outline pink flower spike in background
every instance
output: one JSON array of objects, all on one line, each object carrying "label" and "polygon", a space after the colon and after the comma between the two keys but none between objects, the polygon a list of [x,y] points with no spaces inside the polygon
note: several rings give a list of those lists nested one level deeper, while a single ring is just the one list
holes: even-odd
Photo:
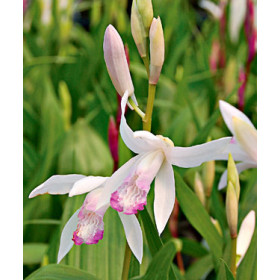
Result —
[{"label": "pink flower spike in background", "polygon": [[[253,168],[257,168],[257,130],[247,116],[243,113],[228,103],[224,101],[220,100],[219,104],[221,113],[226,124],[228,128],[234,136],[233,141],[233,145],[237,146],[233,149],[236,151],[232,155],[235,161],[240,161],[240,158],[243,158],[241,163],[238,163],[236,166],[239,173],[247,169]],[[227,184],[227,170],[222,175],[219,184],[218,189],[224,188]]]},{"label": "pink flower spike in background", "polygon": [[[84,244],[97,244],[103,237],[104,228],[103,217],[110,204],[101,200],[101,195],[103,191],[104,184],[108,179],[108,177],[88,176],[73,174],[68,175],[54,175],[31,192],[28,198],[32,198],[38,195],[49,193],[50,194],[64,194],[69,193],[69,197],[89,192],[81,208],[77,210],[67,222],[62,232],[61,236],[57,262],[59,263],[70,250],[74,244],[79,245]],[[134,214],[129,216],[119,213],[119,216],[123,224],[128,244],[137,259],[141,264],[143,253],[143,239],[140,225]],[[96,206],[99,202],[99,206],[98,210]]]},{"label": "pink flower spike in background", "polygon": [[231,143],[231,137],[227,137],[204,144],[191,147],[174,147],[173,142],[169,139],[160,135],[155,135],[147,131],[139,131],[133,132],[127,124],[124,114],[125,107],[128,99],[129,93],[127,92],[123,95],[121,104],[122,110],[122,114],[120,128],[120,132],[123,140],[129,149],[138,155],[129,160],[126,164],[121,167],[106,181],[100,201],[96,208],[102,207],[103,202],[110,203],[112,208],[118,211],[128,215],[134,214],[143,209],[147,202],[147,195],[150,189],[150,186],[155,177],[155,191],[154,210],[156,223],[159,234],[161,234],[169,218],[173,208],[175,200],[175,185],[172,165],[187,168],[198,166],[207,161],[216,160],[227,160],[230,151],[237,160],[242,160],[246,157],[243,154],[235,153],[234,147]]}]

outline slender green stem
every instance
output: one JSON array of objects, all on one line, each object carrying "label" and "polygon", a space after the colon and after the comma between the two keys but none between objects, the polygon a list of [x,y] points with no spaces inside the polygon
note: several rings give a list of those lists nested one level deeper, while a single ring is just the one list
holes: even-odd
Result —
[{"label": "slender green stem", "polygon": [[237,239],[236,237],[231,239],[231,262],[230,266],[232,273],[234,276],[235,278],[236,276],[236,251]]},{"label": "slender green stem", "polygon": [[143,119],[145,117],[145,113],[141,111],[141,110],[134,102],[130,96],[128,101],[138,115]]},{"label": "slender green stem", "polygon": [[154,102],[156,89],[156,85],[150,84],[149,83],[149,87],[148,98],[146,112],[145,116],[143,120],[143,129],[149,131],[151,131],[151,129],[152,115]]},{"label": "slender green stem", "polygon": [[130,247],[129,247],[127,242],[126,241],[126,246],[125,251],[123,267],[122,274],[122,280],[128,280],[129,272],[131,257],[132,252],[131,251]]},{"label": "slender green stem", "polygon": [[146,57],[142,57],[142,61],[143,60],[147,73],[148,77],[149,80],[149,60],[148,56],[144,56]]}]

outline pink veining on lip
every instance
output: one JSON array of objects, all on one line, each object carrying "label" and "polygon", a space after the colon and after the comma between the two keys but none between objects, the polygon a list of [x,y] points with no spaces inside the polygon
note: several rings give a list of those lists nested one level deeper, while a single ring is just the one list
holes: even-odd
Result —
[{"label": "pink veining on lip", "polygon": [[80,245],[84,243],[87,244],[96,244],[103,238],[104,226],[103,220],[103,216],[94,212],[86,210],[85,206],[82,206],[82,207],[78,215],[79,220],[76,231],[73,234],[73,239],[72,239],[76,245]]},{"label": "pink veining on lip", "polygon": [[123,212],[128,215],[136,214],[138,210],[143,210],[147,202],[147,194],[150,188],[150,182],[148,182],[139,178],[137,174],[132,176],[128,176],[120,187],[113,193],[112,193],[110,201],[111,207],[119,212]]}]

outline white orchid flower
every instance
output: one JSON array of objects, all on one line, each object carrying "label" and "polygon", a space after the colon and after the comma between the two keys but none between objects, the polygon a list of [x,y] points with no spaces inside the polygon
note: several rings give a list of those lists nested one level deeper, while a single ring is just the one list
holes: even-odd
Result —
[{"label": "white orchid flower", "polygon": [[[29,198],[46,193],[53,194],[64,194],[69,193],[70,198],[72,196],[89,192],[81,208],[76,211],[68,221],[64,227],[61,236],[57,262],[59,263],[70,250],[74,243],[79,246],[83,243],[88,244],[97,244],[103,237],[104,228],[103,217],[110,204],[100,200],[104,185],[108,178],[108,177],[85,176],[83,175],[71,174],[69,175],[54,175],[36,188],[30,193]],[[138,261],[141,263],[143,254],[143,239],[140,225],[134,214],[129,216],[119,212],[119,216],[122,222],[125,231],[127,242]],[[101,206],[97,209],[97,203]]]},{"label": "white orchid flower", "polygon": [[[221,113],[226,124],[228,128],[232,133],[234,137],[233,138],[232,143],[236,145],[235,151],[232,155],[235,161],[239,161],[241,159],[242,162],[237,164],[236,166],[239,173],[247,169],[253,168],[257,168],[257,130],[247,116],[239,110],[231,105],[224,101],[220,100],[219,104]],[[227,171],[225,171],[222,176],[219,183],[218,188],[219,190],[223,188],[227,185]],[[240,156],[236,157],[237,153]]]},{"label": "white orchid flower", "polygon": [[110,202],[112,208],[127,215],[136,214],[138,210],[143,210],[144,206],[147,202],[147,195],[150,189],[150,185],[155,177],[155,190],[154,211],[156,224],[159,234],[163,231],[172,211],[175,200],[175,187],[173,170],[172,165],[187,168],[198,166],[206,161],[217,160],[227,160],[229,151],[240,160],[244,159],[244,154],[238,155],[239,151],[231,142],[232,137],[223,138],[200,145],[185,148],[181,147],[175,147],[172,141],[165,137],[158,135],[157,136],[147,131],[139,131],[133,132],[127,124],[124,114],[129,93],[126,91],[122,98],[121,105],[122,112],[120,128],[120,132],[123,140],[129,149],[138,155],[131,159],[111,176],[106,182],[104,186],[104,190],[101,196],[100,202],[97,206],[97,209],[102,206],[102,202]]},{"label": "white orchid flower", "polygon": [[237,259],[237,268],[243,259],[249,247],[255,228],[255,211],[251,210],[244,219],[241,224],[237,239],[237,247],[236,251]]}]

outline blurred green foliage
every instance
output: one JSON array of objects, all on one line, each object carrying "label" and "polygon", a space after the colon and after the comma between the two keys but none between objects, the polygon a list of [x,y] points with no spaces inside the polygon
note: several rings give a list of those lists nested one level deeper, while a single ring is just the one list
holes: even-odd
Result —
[{"label": "blurred green foliage", "polygon": [[[73,198],[45,195],[29,200],[28,196],[31,190],[54,174],[78,174],[108,176],[112,173],[113,165],[108,146],[107,133],[109,117],[117,112],[117,100],[115,90],[110,80],[103,57],[103,35],[108,24],[113,24],[119,32],[124,42],[128,45],[131,64],[130,68],[138,102],[143,109],[146,105],[148,85],[144,66],[139,56],[130,31],[129,13],[131,2],[126,0],[61,1],[57,0],[49,1],[52,5],[47,7],[47,0],[30,1],[24,16],[23,83],[23,105],[24,127],[23,155],[24,171],[23,181],[24,189],[23,195],[24,205],[23,215],[24,223],[24,277],[46,264],[55,263],[58,249],[61,230],[70,216],[79,208],[83,201],[83,196]],[[160,15],[164,30],[166,52],[164,65],[157,89],[152,127],[153,133],[164,135],[171,138],[175,145],[186,146],[205,142],[208,136],[216,139],[230,134],[222,120],[218,108],[218,99],[226,99],[233,104],[237,105],[238,75],[238,67],[246,63],[247,44],[243,30],[237,45],[233,46],[226,35],[226,66],[215,73],[210,72],[209,64],[212,42],[219,37],[219,23],[209,16],[192,1],[182,0],[153,0],[154,12],[155,16]],[[61,263],[83,269],[101,279],[120,279],[122,267],[125,237],[118,216],[111,209],[105,216],[105,230],[104,239],[97,245],[76,246]],[[200,246],[199,234],[192,228],[188,233],[183,229],[180,233],[184,243],[183,253],[188,264],[186,279],[199,279],[214,268],[208,249]],[[240,174],[241,186],[240,222],[251,208],[256,210],[256,172],[250,170]],[[256,126],[256,105],[257,100],[256,83],[256,56],[250,71],[245,98],[245,112]],[[213,188],[211,214],[219,221],[224,233],[228,235],[225,217],[223,194]],[[148,267],[153,255],[161,248],[162,244],[152,250],[145,241],[143,263],[140,267],[141,276],[148,270],[145,280],[151,272]],[[244,259],[238,275],[248,266],[254,271],[256,270],[256,235],[247,253],[252,255]],[[128,121],[133,130],[141,129],[141,119],[132,112],[127,112]],[[190,170],[177,169],[191,187],[194,171],[200,171],[201,167]],[[123,164],[132,154],[120,140],[120,163]],[[215,187],[226,166],[225,162],[216,162]],[[165,255],[166,247],[160,249],[170,263],[176,251],[169,242],[166,246],[172,247],[172,257]],[[169,240],[170,234],[167,226],[163,236],[164,241]],[[189,224],[181,212],[180,220],[183,225]],[[239,279],[255,279],[255,273],[247,274],[246,278]],[[197,278],[188,278],[189,275],[197,275]],[[141,213],[141,220],[148,218]],[[147,205],[149,215],[152,206]],[[179,277],[175,267],[175,274]],[[34,254],[29,251],[34,249]]]}]

